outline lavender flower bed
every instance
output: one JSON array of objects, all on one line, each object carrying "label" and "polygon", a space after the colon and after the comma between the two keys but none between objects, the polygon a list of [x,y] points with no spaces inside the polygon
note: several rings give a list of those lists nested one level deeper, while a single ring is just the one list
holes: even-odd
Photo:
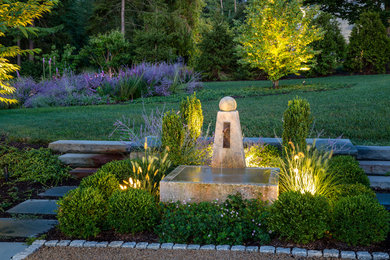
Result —
[{"label": "lavender flower bed", "polygon": [[129,100],[142,96],[167,96],[180,92],[186,92],[191,93],[195,90],[202,87],[199,75],[181,63],[170,64],[166,63],[153,64],[147,63],[142,63],[130,68],[124,68],[115,75],[111,77],[103,72],[101,73],[85,73],[77,75],[70,73],[48,80],[44,80],[37,82],[30,78],[18,78],[13,85],[16,89],[15,96],[21,105],[28,108],[54,106],[92,105],[101,104],[106,104]]}]

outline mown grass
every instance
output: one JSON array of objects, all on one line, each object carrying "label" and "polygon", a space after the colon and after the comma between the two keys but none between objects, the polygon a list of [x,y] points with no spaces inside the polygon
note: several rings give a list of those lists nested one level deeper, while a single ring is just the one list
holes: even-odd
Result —
[{"label": "mown grass", "polygon": [[[205,118],[205,127],[210,124],[213,131],[219,99],[225,95],[235,96],[238,104],[243,132],[245,136],[262,136],[266,137],[281,136],[282,132],[282,117],[288,101],[296,96],[304,97],[310,102],[315,121],[312,133],[313,137],[319,136],[335,138],[341,136],[349,138],[356,144],[390,145],[390,75],[372,75],[368,76],[337,76],[321,78],[286,80],[281,81],[282,89],[274,91],[269,89],[270,81],[209,82],[205,84],[206,88],[196,94],[202,102]],[[83,139],[108,140],[115,121],[123,116],[131,118],[138,126],[141,122],[141,114],[143,110],[150,111],[155,108],[178,109],[180,100],[184,95],[177,95],[170,97],[155,97],[129,104],[76,107],[60,107],[48,108],[0,110],[0,134],[5,134],[11,139],[17,139],[32,142],[47,142],[62,139]],[[119,139],[116,135],[110,139]]]}]

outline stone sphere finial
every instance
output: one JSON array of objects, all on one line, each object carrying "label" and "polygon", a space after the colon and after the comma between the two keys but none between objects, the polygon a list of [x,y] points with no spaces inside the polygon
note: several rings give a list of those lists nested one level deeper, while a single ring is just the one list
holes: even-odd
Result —
[{"label": "stone sphere finial", "polygon": [[235,99],[229,96],[222,98],[219,103],[219,109],[222,111],[232,111],[236,110],[237,106]]}]

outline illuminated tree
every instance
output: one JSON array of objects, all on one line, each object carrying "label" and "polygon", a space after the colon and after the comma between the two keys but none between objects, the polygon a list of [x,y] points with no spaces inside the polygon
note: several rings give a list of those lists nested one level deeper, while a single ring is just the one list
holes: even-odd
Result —
[{"label": "illuminated tree", "polygon": [[241,27],[242,33],[238,38],[239,45],[239,52],[243,58],[242,61],[263,70],[267,73],[269,78],[273,83],[273,87],[277,88],[279,84],[279,79],[290,74],[299,74],[300,71],[309,69],[308,62],[313,58],[316,53],[309,44],[322,38],[322,33],[320,29],[314,26],[311,22],[313,18],[317,13],[318,9],[314,7],[303,7],[302,0],[253,0],[247,9],[247,18],[245,24]]},{"label": "illuminated tree", "polygon": [[[0,37],[4,37],[10,28],[17,28],[27,37],[28,33],[34,33],[35,31],[34,27],[26,27],[33,24],[34,19],[41,17],[44,12],[49,12],[56,2],[57,1],[43,0],[29,0],[24,2],[20,2],[12,0],[5,0],[0,2]],[[0,45],[0,102],[9,104],[16,103],[18,101],[9,97],[15,90],[8,82],[12,77],[11,73],[16,71],[20,68],[16,65],[10,63],[9,59],[23,54],[35,52],[37,50],[23,50],[16,46],[7,47],[1,44]]]}]

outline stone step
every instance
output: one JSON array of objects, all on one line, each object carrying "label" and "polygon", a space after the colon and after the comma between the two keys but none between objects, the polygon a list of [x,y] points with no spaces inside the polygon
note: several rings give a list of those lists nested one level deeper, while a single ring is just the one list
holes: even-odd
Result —
[{"label": "stone step", "polygon": [[56,197],[54,198],[62,197],[68,192],[77,188],[77,186],[57,186],[59,187],[54,187],[45,191],[45,192],[38,194],[38,196],[45,197]]},{"label": "stone step", "polygon": [[0,253],[1,259],[8,260],[12,258],[15,255],[25,250],[28,246],[26,243],[18,242],[0,242]]},{"label": "stone step", "polygon": [[[113,154],[119,154],[128,153],[133,150],[144,146],[144,142],[140,143],[127,142],[117,141],[105,141],[83,140],[59,140],[49,144],[49,148],[55,152],[60,153],[81,153]],[[160,142],[157,137],[152,136],[147,137],[148,146],[153,147],[160,146]]]},{"label": "stone step", "polygon": [[72,167],[98,168],[99,167],[111,161],[116,160],[120,160],[126,158],[126,156],[119,154],[82,154],[72,153],[69,153],[59,156],[59,160],[64,164],[68,165]]},{"label": "stone step", "polygon": [[22,219],[4,218],[0,218],[0,237],[28,237],[37,236],[48,231],[53,227],[58,224],[57,220],[33,219]]},{"label": "stone step", "polygon": [[390,161],[359,161],[360,167],[369,175],[385,175],[385,174],[390,172]]},{"label": "stone step", "polygon": [[356,147],[358,151],[357,159],[360,160],[371,160],[386,161],[390,161],[390,146],[356,146]]},{"label": "stone step", "polygon": [[387,210],[390,210],[390,193],[376,193],[377,198],[380,204],[384,206]]},{"label": "stone step", "polygon": [[368,176],[369,180],[370,180],[371,186],[372,188],[383,189],[390,189],[390,176]]},{"label": "stone step", "polygon": [[85,177],[89,176],[95,173],[98,169],[99,168],[75,168],[69,172],[71,175],[77,179],[81,179]]},{"label": "stone step", "polygon": [[44,215],[56,215],[56,211],[58,207],[57,202],[57,200],[32,199],[25,201],[6,211],[7,213],[14,214],[25,214]]},{"label": "stone step", "polygon": [[[306,138],[307,144],[312,144],[315,142],[315,147],[321,150],[328,151],[333,150],[333,155],[348,155],[357,156],[358,151],[349,139],[334,139],[320,138],[316,139]],[[251,137],[242,138],[245,146],[254,143],[263,143],[275,146],[281,147],[282,141],[280,138],[265,138]]]}]

